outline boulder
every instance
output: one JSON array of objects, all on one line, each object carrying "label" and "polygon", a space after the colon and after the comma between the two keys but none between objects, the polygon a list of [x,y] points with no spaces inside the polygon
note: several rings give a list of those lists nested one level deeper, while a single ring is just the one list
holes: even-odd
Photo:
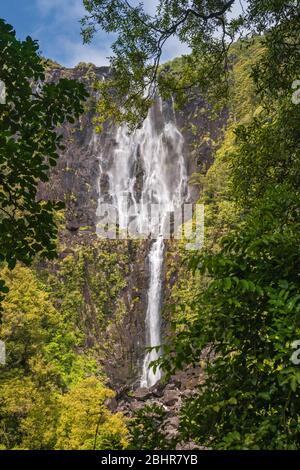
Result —
[{"label": "boulder", "polygon": [[134,391],[134,393],[130,396],[135,399],[141,401],[145,401],[153,397],[152,391],[146,388],[138,388],[138,389]]},{"label": "boulder", "polygon": [[164,404],[169,407],[170,406],[174,406],[179,401],[180,397],[180,392],[177,390],[167,390],[164,395],[162,399]]}]

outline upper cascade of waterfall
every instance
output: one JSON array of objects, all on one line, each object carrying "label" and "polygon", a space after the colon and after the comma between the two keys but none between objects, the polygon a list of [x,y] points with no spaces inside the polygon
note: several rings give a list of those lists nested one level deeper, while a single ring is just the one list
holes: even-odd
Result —
[{"label": "upper cascade of waterfall", "polygon": [[[105,153],[105,149],[100,149],[99,161],[100,165],[99,205],[97,214],[99,221],[104,214],[101,207],[107,202],[115,208],[119,218],[118,223],[121,230],[127,228],[135,218],[134,230],[138,233],[142,233],[151,231],[159,235],[161,222],[149,216],[151,205],[158,205],[160,214],[172,212],[180,207],[187,197],[187,174],[183,152],[184,140],[176,125],[174,112],[168,114],[164,109],[164,104],[161,98],[157,98],[141,128],[131,134],[125,124],[115,129],[113,136],[113,147],[110,152]],[[130,211],[126,210],[126,206],[130,207]]]}]

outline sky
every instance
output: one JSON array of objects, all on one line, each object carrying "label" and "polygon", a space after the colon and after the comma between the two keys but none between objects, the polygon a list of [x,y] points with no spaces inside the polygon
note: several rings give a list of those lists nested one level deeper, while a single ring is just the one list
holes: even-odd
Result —
[{"label": "sky", "polygon": [[[91,62],[98,66],[107,65],[109,62],[108,58],[111,54],[110,47],[113,38],[105,32],[99,32],[91,45],[83,45],[80,30],[79,20],[84,16],[85,11],[82,0],[1,0],[0,7],[0,18],[4,19],[14,27],[19,39],[24,39],[28,35],[39,41],[41,51],[44,57],[54,60],[66,67],[73,67],[80,62]],[[163,58],[165,61],[188,52],[186,45],[182,44],[176,39],[172,37],[166,45]],[[149,12],[154,12],[156,0],[144,0],[145,5]],[[240,7],[236,8],[235,15]]]}]

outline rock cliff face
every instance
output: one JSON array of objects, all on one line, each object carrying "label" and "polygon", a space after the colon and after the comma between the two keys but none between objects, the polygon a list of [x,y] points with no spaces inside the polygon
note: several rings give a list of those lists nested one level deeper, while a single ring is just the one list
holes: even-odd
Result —
[{"label": "rock cliff face", "polygon": [[[63,250],[69,250],[66,256],[79,247],[98,245],[96,250],[102,249],[97,243],[96,229],[99,194],[108,191],[108,177],[102,172],[99,160],[101,151],[101,162],[109,161],[116,144],[116,130],[110,122],[106,124],[102,133],[96,137],[94,130],[93,121],[95,114],[96,97],[93,88],[93,81],[105,79],[108,75],[108,67],[97,68],[91,65],[81,65],[74,69],[54,68],[49,71],[49,80],[56,80],[62,77],[72,78],[85,82],[91,93],[86,112],[72,127],[68,125],[58,131],[64,134],[66,150],[60,155],[59,163],[52,172],[49,182],[41,185],[39,194],[41,198],[62,200],[66,202],[65,225],[61,233]],[[98,327],[93,335],[86,332],[87,337],[91,337],[91,344],[100,342],[109,346],[103,347],[102,362],[111,386],[115,389],[130,387],[138,388],[145,347],[145,316],[147,300],[147,287],[149,279],[149,268],[147,258],[149,251],[150,241],[141,241],[139,247],[132,248],[130,242],[120,241],[119,250],[126,252],[129,267],[124,275],[126,279],[126,286],[120,290],[119,297],[124,306],[121,317],[117,309],[117,303],[109,309],[110,320],[104,326]],[[158,113],[155,124],[159,129],[163,124],[160,119],[170,115],[184,138],[183,152],[188,178],[195,172],[204,172],[212,162],[214,144],[220,140],[227,117],[225,110],[217,118],[211,119],[209,107],[203,98],[199,98],[188,103],[179,111],[174,111],[171,101],[163,103],[163,114]],[[171,393],[174,402],[181,397],[185,386],[176,384],[174,387],[157,393],[170,402],[171,398],[165,398],[165,392]],[[135,169],[136,185],[135,192],[141,191],[141,180],[143,176],[143,167],[137,162]],[[199,187],[190,187],[191,198],[195,201],[199,193]],[[92,296],[86,295],[85,303],[93,304]],[[94,272],[88,264],[87,271]],[[94,311],[90,305],[87,311]],[[175,396],[175,390],[180,390]],[[107,244],[103,249],[107,250]]]},{"label": "rock cliff face", "polygon": [[[58,164],[52,172],[51,178],[49,183],[40,186],[40,196],[44,198],[55,198],[66,201],[66,212],[67,226],[70,231],[77,231],[81,226],[95,230],[97,203],[98,205],[100,171],[99,162],[99,148],[103,149],[101,154],[106,154],[108,159],[115,145],[115,129],[110,123],[106,124],[103,131],[98,138],[98,144],[94,146],[95,138],[93,119],[96,114],[95,109],[96,97],[93,88],[94,81],[106,79],[110,70],[106,67],[97,68],[89,64],[83,64],[74,69],[54,68],[48,74],[50,80],[57,80],[63,77],[74,79],[84,82],[91,93],[91,97],[86,105],[87,111],[74,126],[66,126],[59,131],[64,134],[66,149],[61,155]],[[201,96],[197,99],[186,104],[184,108],[178,111],[174,111],[171,102],[164,103],[164,116],[175,114],[174,118],[177,126],[184,138],[184,153],[188,175],[190,176],[195,172],[202,171],[212,163],[214,142],[218,142],[227,119],[226,111],[222,112],[217,118],[211,119],[210,108]],[[195,201],[198,192],[197,188],[191,188]],[[160,118],[158,114],[157,127],[161,126]],[[101,180],[102,188],[105,188],[105,180]],[[142,170],[137,166],[137,173]]]}]

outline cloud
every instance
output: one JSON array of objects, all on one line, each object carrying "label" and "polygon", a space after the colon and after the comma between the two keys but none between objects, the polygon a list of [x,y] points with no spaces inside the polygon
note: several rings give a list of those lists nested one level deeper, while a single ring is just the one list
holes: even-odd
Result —
[{"label": "cloud", "polygon": [[[174,36],[169,38],[164,47],[162,59],[163,62],[170,60],[181,55],[187,54],[191,51],[188,46],[180,41],[177,37]],[[157,0],[144,0],[143,2],[146,12],[153,16],[155,15],[156,11],[159,1]],[[140,2],[137,0],[136,3]]]},{"label": "cloud", "polygon": [[52,15],[56,22],[65,22],[66,20],[69,22],[75,19],[80,19],[85,13],[85,9],[83,5],[83,1],[81,0],[36,0],[37,7],[39,11],[40,15],[44,17],[48,15]]},{"label": "cloud", "polygon": [[91,62],[98,66],[108,65],[109,62],[107,58],[111,53],[110,47],[111,41],[108,35],[100,32],[95,39],[94,44],[90,45],[84,45],[80,33],[80,20],[86,13],[82,0],[35,0],[36,7],[39,15],[40,21],[34,35],[39,38],[43,55],[57,61],[62,65],[68,67],[73,67],[80,62]]},{"label": "cloud", "polygon": [[189,54],[191,51],[187,44],[181,42],[177,37],[173,36],[169,38],[169,39],[166,43],[164,49],[162,57],[162,62],[168,61],[182,55]]},{"label": "cloud", "polygon": [[[80,34],[80,26],[79,21],[86,13],[82,0],[35,0],[38,11],[42,21],[36,35],[42,39],[41,42],[44,52],[47,56],[56,60],[67,67],[72,67],[79,62],[92,62],[99,66],[108,64],[107,57],[111,55],[111,51],[110,46],[113,41],[113,37],[101,31],[96,35],[91,45],[83,45]],[[179,56],[191,52],[187,45],[182,43],[175,37],[171,37],[167,42],[164,48],[162,60],[167,61]],[[143,3],[146,10],[149,14],[154,15],[159,1],[157,0],[144,0]],[[236,16],[241,12],[241,7],[238,1],[232,12],[231,17]],[[141,0],[131,0],[131,5],[137,5]],[[241,0],[242,4],[247,8],[247,0]]]},{"label": "cloud", "polygon": [[108,58],[111,54],[110,45],[106,44],[101,47],[86,45],[84,45],[80,42],[75,42],[63,36],[57,39],[59,43],[63,53],[66,58],[63,64],[67,67],[73,67],[80,62],[92,63],[98,66],[110,65]]},{"label": "cloud", "polygon": [[157,0],[144,0],[142,3],[144,4],[145,10],[148,13],[153,16],[156,12],[157,7],[159,3],[159,1]]}]

